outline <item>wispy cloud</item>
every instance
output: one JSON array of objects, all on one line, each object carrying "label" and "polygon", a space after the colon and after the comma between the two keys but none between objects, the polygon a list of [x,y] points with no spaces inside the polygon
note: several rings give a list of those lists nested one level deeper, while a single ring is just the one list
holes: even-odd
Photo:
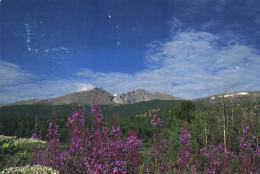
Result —
[{"label": "wispy cloud", "polygon": [[[88,70],[77,74],[89,80],[91,84],[102,87],[114,93],[121,92],[138,88],[143,88],[152,91],[163,91],[181,97],[193,99],[194,98],[203,97],[224,91],[226,85],[231,91],[242,90],[259,90],[260,84],[260,55],[259,51],[233,39],[232,38],[229,42],[221,36],[216,35],[206,32],[187,32],[180,32],[172,37],[170,41],[166,42],[155,42],[149,45],[151,49],[147,51],[146,62],[147,68],[132,75],[117,72],[109,73],[92,72]],[[225,41],[225,45],[220,43]]]},{"label": "wispy cloud", "polygon": [[31,79],[35,77],[34,75],[30,74],[30,73],[23,70],[18,66],[17,65],[0,60],[0,86],[3,87],[13,85],[18,85],[22,83],[28,83],[30,80]]},{"label": "wispy cloud", "polygon": [[[18,100],[36,98],[45,98],[63,95],[72,92],[91,89],[95,87],[88,83],[84,83],[80,80],[77,80],[72,78],[64,79],[48,79],[34,75],[24,70],[20,67],[14,64],[4,61],[0,60],[0,103],[3,104],[13,102]],[[45,80],[39,80],[43,78]]]},{"label": "wispy cloud", "polygon": [[231,33],[224,35],[218,35],[207,32],[192,31],[188,30],[176,33],[166,42],[157,41],[149,44],[145,59],[146,68],[141,71],[131,74],[116,72],[105,73],[101,72],[94,72],[88,69],[79,72],[73,77],[65,79],[45,79],[40,81],[38,77],[24,70],[18,66],[4,61],[0,61],[0,103],[6,103],[27,98],[44,98],[62,95],[72,92],[91,89],[95,86],[101,87],[113,93],[119,93],[140,88],[142,88],[152,92],[159,91],[165,92],[180,97],[192,99],[212,95],[223,91],[226,86],[232,91],[240,91],[259,90],[260,84],[260,51],[242,42],[240,38]]}]

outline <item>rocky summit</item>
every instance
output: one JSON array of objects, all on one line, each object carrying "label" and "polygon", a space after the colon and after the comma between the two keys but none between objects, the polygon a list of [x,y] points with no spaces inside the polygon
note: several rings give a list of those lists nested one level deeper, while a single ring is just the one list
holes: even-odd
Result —
[{"label": "rocky summit", "polygon": [[154,99],[165,100],[182,100],[181,98],[175,97],[168,94],[159,92],[153,93],[151,93],[145,90],[141,89],[139,89],[125,93],[115,95],[114,101],[117,103],[124,104],[131,104],[143,101],[156,100]]}]

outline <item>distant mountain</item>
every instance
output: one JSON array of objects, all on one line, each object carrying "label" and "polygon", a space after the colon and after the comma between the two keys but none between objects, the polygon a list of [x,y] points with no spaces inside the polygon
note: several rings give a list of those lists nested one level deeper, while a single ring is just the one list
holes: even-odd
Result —
[{"label": "distant mountain", "polygon": [[150,99],[151,93],[147,91],[142,89],[137,89],[139,90],[135,90],[130,92],[114,95],[115,96],[114,100],[116,103],[123,104],[131,104],[143,101],[148,101]]},{"label": "distant mountain", "polygon": [[[31,99],[18,101],[10,104],[0,105],[0,107],[4,106],[13,105],[36,104],[59,105],[65,105],[73,103],[77,103],[80,98],[80,104],[90,105],[97,100],[101,105],[113,105],[128,104],[132,104],[144,101],[157,100],[183,100],[183,99],[161,92],[151,93],[148,91],[141,89],[119,94],[113,94],[101,88],[96,88],[91,90],[72,93],[62,96],[52,98],[42,99]],[[228,102],[233,102],[240,103],[244,101],[256,101],[260,102],[260,91],[254,91],[252,92],[235,92],[224,95],[225,101]],[[221,95],[211,95],[213,96],[191,100],[197,103],[206,104],[204,105],[213,104],[218,104],[221,100]]]},{"label": "distant mountain", "polygon": [[[237,103],[241,103],[250,101],[255,102],[260,102],[260,91],[255,91],[245,92],[239,91],[241,92],[234,92],[226,94],[223,95],[224,97],[225,102],[229,103],[233,103],[233,104]],[[208,97],[202,98],[201,98],[193,100],[195,102],[196,102],[207,105],[212,104],[216,104],[221,102],[222,96],[222,95],[213,95]]]},{"label": "distant mountain", "polygon": [[143,101],[147,101],[159,99],[160,100],[183,100],[180,98],[178,98],[165,93],[157,92],[153,94],[145,90],[141,89],[139,89],[129,92],[116,95],[115,96],[114,100],[116,103],[123,104],[131,104]]},{"label": "distant mountain", "polygon": [[181,100],[181,98],[179,98],[172,96],[171,95],[159,92],[154,93],[154,94],[142,89],[138,89],[130,92],[119,94],[114,94],[114,95],[107,91],[101,88],[96,88],[91,90],[72,93],[63,96],[51,98],[43,99],[30,99],[18,101],[10,104],[3,105],[1,106],[12,105],[37,104],[63,105],[70,104],[74,102],[77,103],[80,101],[79,103],[82,104],[90,105],[97,100],[101,105],[110,105],[127,104],[131,104],[144,101],[148,101],[157,99],[162,100]]},{"label": "distant mountain", "polygon": [[91,90],[78,92],[68,94],[63,96],[45,99],[33,99],[23,100],[9,104],[7,105],[14,105],[33,104],[42,104],[61,105],[74,103],[72,102],[78,103],[79,98],[80,100],[79,104],[84,104],[91,105],[94,101],[98,100],[100,104],[104,105],[113,104],[117,104],[113,101],[114,97],[113,94],[112,94],[105,90],[101,88],[96,88]]},{"label": "distant mountain", "polygon": [[152,94],[150,98],[150,100],[158,99],[161,100],[185,100],[182,98],[176,97],[165,93],[159,92],[155,92],[157,93]]}]

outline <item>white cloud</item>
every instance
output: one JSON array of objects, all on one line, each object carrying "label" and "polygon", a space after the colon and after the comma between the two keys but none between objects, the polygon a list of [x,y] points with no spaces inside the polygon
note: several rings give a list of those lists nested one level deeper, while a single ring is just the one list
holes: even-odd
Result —
[{"label": "white cloud", "polygon": [[[89,70],[77,74],[91,81],[90,83],[104,88],[114,93],[124,92],[138,88],[143,88],[153,92],[158,91],[166,92],[177,96],[191,99],[211,95],[223,91],[226,85],[231,91],[242,90],[259,90],[260,84],[260,55],[258,51],[250,47],[234,41],[226,42],[224,47],[219,42],[223,42],[222,37],[206,32],[181,32],[174,36],[170,41],[163,43],[159,42],[155,42],[149,45],[151,49],[147,53],[146,61],[147,67],[145,70],[136,73],[132,75],[117,72],[109,73],[92,72]],[[173,84],[179,84],[176,86]]]},{"label": "white cloud", "polygon": [[77,90],[78,92],[82,91],[86,91],[90,90],[94,88],[94,86],[88,83],[78,83],[77,86],[78,86]]},{"label": "white cloud", "polygon": [[64,95],[68,93],[84,90],[88,90],[94,87],[88,83],[84,83],[80,80],[70,78],[68,79],[48,79],[44,78],[44,80],[39,80],[40,77],[32,74],[24,70],[20,67],[14,64],[4,61],[0,60],[0,102],[1,104],[13,102],[19,100],[25,99],[40,98],[45,98]]},{"label": "white cloud", "polygon": [[[91,89],[95,86],[101,87],[114,94],[142,88],[152,92],[161,91],[180,97],[192,99],[216,94],[223,91],[226,86],[232,91],[240,91],[259,90],[260,84],[260,51],[239,42],[235,39],[228,41],[223,40],[223,37],[206,32],[185,31],[174,35],[168,42],[154,42],[149,45],[150,49],[147,52],[145,60],[147,66],[144,70],[131,74],[116,72],[105,73],[101,72],[94,72],[88,69],[77,73],[73,78],[63,79],[47,79],[39,81],[36,76],[24,70],[18,66],[4,61],[0,61],[0,103],[6,103],[28,98],[44,98],[63,95],[72,92]],[[225,45],[219,44],[225,41]]]},{"label": "white cloud", "polygon": [[30,74],[30,73],[23,70],[18,66],[14,64],[10,63],[0,60],[0,85],[1,87],[13,85],[18,85],[21,83],[25,83],[29,81],[30,79],[35,77],[34,75]]}]

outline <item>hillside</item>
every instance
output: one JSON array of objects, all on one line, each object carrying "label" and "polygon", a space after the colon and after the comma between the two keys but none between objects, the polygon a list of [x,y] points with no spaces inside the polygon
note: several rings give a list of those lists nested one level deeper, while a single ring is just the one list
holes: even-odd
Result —
[{"label": "hillside", "polygon": [[[223,95],[226,104],[241,104],[251,102],[255,103],[259,103],[260,101],[260,91],[250,91],[248,92],[234,92],[226,94]],[[208,97],[202,98],[200,98],[192,101],[198,104],[207,105],[211,105],[220,104],[222,99],[222,95],[213,95]]]},{"label": "hillside", "polygon": [[[18,116],[24,116],[35,117],[35,116],[42,117],[48,117],[52,114],[53,108],[54,107],[56,115],[59,116],[67,116],[70,114],[71,110],[71,105],[56,105],[40,104],[36,104],[28,105],[25,104],[21,105],[16,105],[4,106],[0,108],[0,117],[3,116],[13,117]],[[142,114],[150,111],[157,108],[157,105],[159,108],[163,108],[179,104],[182,100],[153,100],[149,101],[146,101],[132,104],[112,105],[101,105],[102,112],[104,116],[106,115],[110,117],[114,115],[114,113],[118,113],[121,116],[125,116]],[[84,105],[84,107],[87,113],[88,116],[90,111],[90,106],[86,105]]]},{"label": "hillside", "polygon": [[[71,109],[71,104],[75,98],[80,98],[80,104],[84,106],[86,111],[88,112],[90,108],[92,101],[95,101],[96,95],[96,91],[97,90],[97,98],[101,106],[104,115],[113,116],[114,113],[119,113],[120,116],[135,115],[146,113],[150,110],[156,109],[157,107],[161,108],[165,108],[174,105],[178,104],[181,100],[179,98],[163,93],[158,92],[153,94],[141,89],[123,94],[117,95],[121,100],[121,102],[117,101],[117,103],[115,102],[112,94],[100,88],[98,88],[95,90],[86,91],[68,94],[64,96],[60,97],[53,98],[47,99],[43,99],[27,100],[18,102],[0,107],[0,116],[6,116],[10,117],[17,116],[37,116],[42,117],[49,116],[52,112],[54,106],[57,115],[61,115],[66,116],[70,113]],[[260,91],[254,91],[252,92],[235,92],[224,95],[225,102],[228,106],[228,104],[244,104],[252,102],[255,103],[260,103]],[[192,100],[195,104],[209,106],[220,105],[222,96],[220,95],[214,95],[208,97]],[[77,104],[78,100],[73,103]]]},{"label": "hillside", "polygon": [[[97,99],[96,98],[96,97],[101,104],[107,105],[112,104],[116,104],[113,100],[113,95],[107,91],[101,88],[96,88],[92,90],[78,92],[66,94],[67,95],[52,98],[42,99],[31,99],[18,101],[7,105],[14,105],[33,104],[40,104],[59,105],[63,105],[71,104],[74,102],[73,101],[77,103],[80,98],[80,104],[92,105],[90,104]],[[97,93],[97,97],[96,95]]]}]

